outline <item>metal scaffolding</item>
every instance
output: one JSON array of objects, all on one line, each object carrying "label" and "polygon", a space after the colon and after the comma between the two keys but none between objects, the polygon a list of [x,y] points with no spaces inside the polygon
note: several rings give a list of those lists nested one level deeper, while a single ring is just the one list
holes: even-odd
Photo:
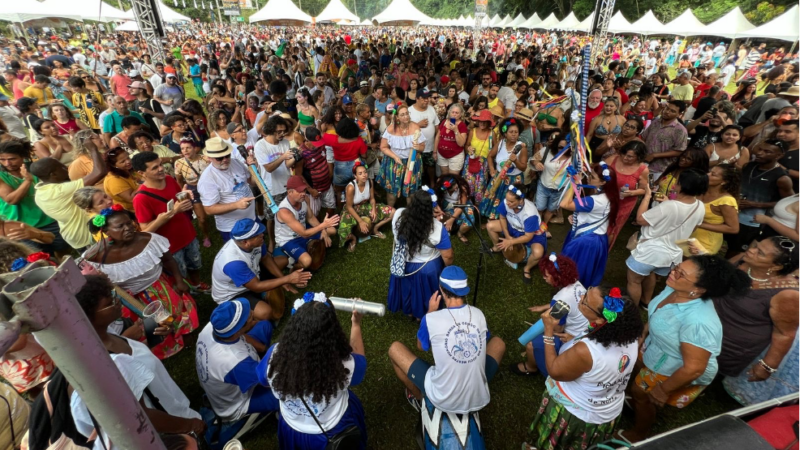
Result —
[{"label": "metal scaffolding", "polygon": [[614,11],[615,0],[597,0],[592,29],[593,36],[591,54],[589,64],[593,65],[598,55],[602,54],[602,49],[606,42],[608,33],[608,27]]},{"label": "metal scaffolding", "polygon": [[153,62],[164,62],[165,58],[164,47],[162,41],[166,36],[165,28],[161,19],[161,14],[157,0],[132,0],[132,6],[136,20],[144,40],[147,45],[149,53]]},{"label": "metal scaffolding", "polygon": [[475,60],[480,49],[482,26],[482,22],[487,12],[487,6],[488,0],[476,0],[475,9],[475,21],[473,31],[473,50],[472,59]]}]

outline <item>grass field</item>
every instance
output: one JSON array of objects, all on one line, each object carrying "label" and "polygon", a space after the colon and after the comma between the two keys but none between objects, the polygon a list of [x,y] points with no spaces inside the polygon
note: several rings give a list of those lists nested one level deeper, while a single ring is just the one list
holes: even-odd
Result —
[{"label": "grass field", "polygon": [[[528,428],[538,408],[544,388],[544,378],[538,375],[523,377],[512,374],[508,369],[509,364],[521,361],[520,354],[524,349],[515,339],[529,327],[523,321],[533,322],[539,317],[527,311],[527,307],[549,303],[554,291],[541,278],[538,270],[533,270],[533,285],[523,285],[521,269],[514,271],[503,263],[502,257],[486,258],[480,284],[477,305],[484,313],[492,334],[503,338],[507,346],[507,353],[501,364],[501,369],[490,385],[491,402],[480,414],[487,448],[495,450],[518,449],[528,435]],[[396,378],[386,352],[393,341],[401,341],[414,350],[417,324],[401,314],[389,314],[382,318],[368,316],[362,321],[368,368],[364,383],[353,389],[365,407],[370,450],[404,450],[416,448],[413,432],[420,416],[405,402],[403,386]],[[389,263],[393,244],[390,236],[387,240],[372,239],[358,246],[353,254],[335,246],[329,250],[325,264],[309,283],[307,290],[345,297],[359,297],[367,301],[386,302],[389,282]],[[671,408],[661,411],[654,432],[662,432],[737,408],[738,404],[727,395],[720,382],[716,381],[691,405],[683,410]],[[203,393],[197,378],[194,361],[194,347],[189,347],[164,363],[177,383],[192,401],[193,407],[198,408]],[[634,228],[628,225],[622,233],[610,255],[604,284],[625,288],[626,268],[624,262],[629,254],[624,245]],[[478,247],[477,237],[470,233],[468,245],[453,238],[455,264],[464,268],[470,278],[470,288],[475,288]],[[271,419],[243,440],[247,450],[277,449],[276,420]],[[218,236],[212,236],[214,245],[210,249],[203,248],[203,279],[210,282],[211,265],[221,242]],[[567,229],[567,225],[552,225],[551,230],[554,237],[548,243],[548,251],[560,251]],[[198,295],[196,299],[199,307],[201,325],[205,325],[215,305],[210,296]],[[621,428],[627,428],[631,424],[632,412],[625,408]],[[345,332],[349,332],[349,314],[338,313]],[[274,341],[280,340],[280,331],[288,318],[284,318],[274,336]],[[286,296],[291,303],[302,294]],[[193,97],[194,89],[188,84],[187,92]],[[389,226],[383,230],[389,236]],[[432,362],[429,354],[423,356]]]}]

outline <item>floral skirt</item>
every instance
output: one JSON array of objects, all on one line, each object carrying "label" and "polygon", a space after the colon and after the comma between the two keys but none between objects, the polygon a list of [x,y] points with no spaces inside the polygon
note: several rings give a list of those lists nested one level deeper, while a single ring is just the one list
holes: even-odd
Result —
[{"label": "floral skirt", "polygon": [[[340,219],[338,232],[339,238],[339,246],[343,247],[347,238],[351,233],[351,231],[357,224],[356,219],[352,216],[347,208],[344,209]],[[392,216],[393,208],[381,203],[376,203],[376,219],[373,224],[380,222]],[[370,217],[371,205],[369,202],[365,201],[354,208],[360,217],[366,216]]]},{"label": "floral skirt", "polygon": [[[704,391],[707,386],[697,385],[689,385],[672,392],[666,404],[680,409],[689,405]],[[646,392],[648,392],[656,386],[669,378],[668,376],[657,373],[646,367],[643,367],[637,375],[634,382],[637,386]]]},{"label": "floral skirt", "polygon": [[[462,208],[463,213],[457,218],[453,228],[456,230],[463,225],[470,225],[476,223],[475,220],[474,213],[472,208]],[[442,212],[444,212],[452,216],[456,210],[452,204],[447,204]]]},{"label": "floral skirt", "polygon": [[385,189],[387,193],[397,197],[401,196],[408,197],[419,189],[421,183],[422,161],[422,152],[417,152],[414,167],[411,176],[410,183],[406,184],[405,179],[409,158],[402,159],[402,164],[397,164],[392,158],[384,157],[376,180],[379,185]]},{"label": "floral skirt", "polygon": [[464,168],[462,172],[462,176],[468,184],[473,198],[476,204],[479,204],[483,200],[484,192],[486,188],[486,172],[487,168],[485,158],[481,163],[481,170],[476,173],[469,173],[468,166],[469,158],[466,158]]},{"label": "floral skirt", "polygon": [[[163,342],[150,349],[158,359],[165,359],[178,353],[184,346],[183,337],[199,327],[197,307],[193,298],[188,294],[179,294],[172,288],[173,280],[163,272],[160,277],[148,288],[133,296],[145,304],[149,304],[155,301],[161,301],[169,310],[173,318],[173,332],[165,337]],[[129,318],[135,322],[141,318],[127,307],[123,307],[123,317]],[[146,344],[144,336],[141,341]]]},{"label": "floral skirt", "polygon": [[481,215],[493,220],[499,218],[495,210],[504,199],[509,186],[521,180],[524,174],[520,173],[515,175],[507,175],[500,183],[494,194],[490,196],[491,187],[495,179],[500,176],[500,170],[488,183],[487,183],[484,196],[479,205]]},{"label": "floral skirt", "polygon": [[572,414],[562,405],[555,400],[545,391],[539,408],[533,422],[530,427],[530,431],[536,438],[530,443],[539,450],[583,450],[596,443],[610,439],[617,423],[617,419],[603,424],[590,424],[583,421]]}]

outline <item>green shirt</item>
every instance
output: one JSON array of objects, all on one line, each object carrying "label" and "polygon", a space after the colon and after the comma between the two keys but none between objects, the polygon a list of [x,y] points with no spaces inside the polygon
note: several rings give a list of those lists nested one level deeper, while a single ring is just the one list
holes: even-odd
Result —
[{"label": "green shirt", "polygon": [[[27,193],[19,203],[15,205],[8,204],[0,198],[0,215],[4,220],[18,221],[36,228],[41,228],[54,222],[54,219],[46,215],[35,203],[35,190],[34,185],[38,183],[39,179],[34,176],[34,181],[29,187]],[[25,181],[21,178],[18,178],[3,170],[0,170],[0,180],[11,187],[12,190],[16,190]]]},{"label": "green shirt", "polygon": [[182,49],[179,47],[175,47],[171,49],[171,52],[173,56],[176,60],[181,60],[182,58]]}]

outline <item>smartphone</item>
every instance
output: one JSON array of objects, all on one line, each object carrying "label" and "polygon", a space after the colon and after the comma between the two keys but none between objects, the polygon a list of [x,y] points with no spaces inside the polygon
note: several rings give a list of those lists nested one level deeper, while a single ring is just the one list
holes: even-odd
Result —
[{"label": "smartphone", "polygon": [[454,125],[455,125],[456,121],[456,119],[452,118],[449,119],[451,124]]},{"label": "smartphone", "polygon": [[174,208],[175,204],[175,200],[174,199],[167,201],[167,212],[171,212]]}]

